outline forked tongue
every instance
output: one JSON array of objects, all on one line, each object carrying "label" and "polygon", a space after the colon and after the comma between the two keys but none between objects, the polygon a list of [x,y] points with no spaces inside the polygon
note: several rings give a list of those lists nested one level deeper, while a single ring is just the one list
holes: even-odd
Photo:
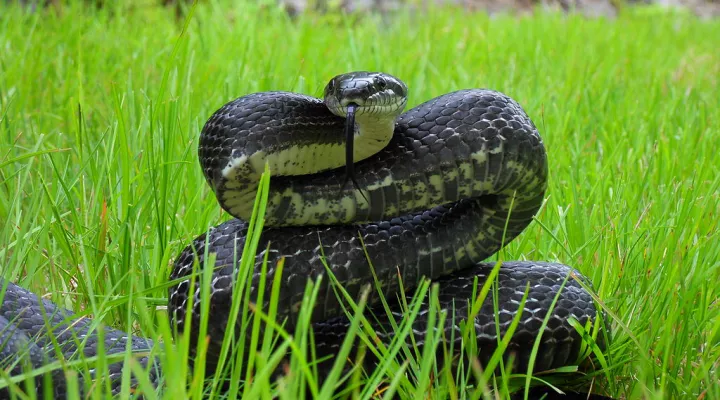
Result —
[{"label": "forked tongue", "polygon": [[355,116],[358,105],[354,103],[349,103],[347,107],[345,130],[346,144],[346,177],[343,186],[350,180],[352,181],[354,186],[361,194],[366,201],[369,202],[360,188],[355,178],[354,165],[354,146]]}]

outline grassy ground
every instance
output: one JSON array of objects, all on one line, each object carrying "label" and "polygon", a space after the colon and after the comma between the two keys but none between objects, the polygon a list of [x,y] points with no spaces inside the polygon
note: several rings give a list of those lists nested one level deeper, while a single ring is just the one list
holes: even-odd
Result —
[{"label": "grassy ground", "polygon": [[[591,279],[611,318],[614,338],[608,354],[608,369],[598,374],[593,385],[616,398],[720,398],[720,171],[719,22],[704,22],[685,16],[626,14],[613,21],[545,14],[529,18],[498,17],[448,10],[384,21],[309,16],[292,21],[272,8],[212,5],[198,7],[187,24],[175,21],[173,12],[144,5],[125,12],[121,6],[98,12],[79,6],[61,13],[24,14],[19,8],[0,8],[0,222],[0,275],[68,307],[140,335],[170,339],[162,310],[147,312],[166,303],[166,284],[173,258],[195,236],[228,217],[220,209],[202,177],[196,157],[197,135],[208,116],[226,101],[249,92],[281,89],[319,96],[327,80],[338,72],[363,69],[387,71],[405,80],[410,88],[410,107],[432,97],[462,87],[490,87],[518,99],[538,125],[549,152],[551,179],[546,204],[537,221],[503,251],[503,258],[559,261],[577,268]],[[483,393],[443,380],[431,381],[425,376],[416,382],[400,379],[399,392],[442,399],[455,390],[460,398],[475,398]],[[167,356],[167,397],[185,397],[186,350],[181,344]],[[267,397],[272,389],[261,379],[240,389]],[[580,379],[580,375],[568,374],[562,380]],[[189,392],[201,393],[195,381]]]}]

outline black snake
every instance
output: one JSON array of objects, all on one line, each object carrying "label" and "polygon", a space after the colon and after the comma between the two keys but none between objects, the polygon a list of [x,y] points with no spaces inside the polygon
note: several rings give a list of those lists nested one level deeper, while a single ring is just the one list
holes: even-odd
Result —
[{"label": "black snake", "polygon": [[[244,246],[259,180],[266,164],[271,173],[265,222],[250,278],[250,300],[269,299],[271,283],[263,294],[256,289],[264,257],[268,260],[267,282],[274,279],[278,260],[284,258],[277,317],[292,334],[308,281],[324,274],[311,316],[317,357],[336,355],[350,321],[326,273],[325,262],[350,296],[357,299],[366,286],[371,285],[369,304],[377,337],[388,343],[393,337],[393,326],[379,299],[378,291],[389,301],[393,317],[400,323],[406,312],[400,307],[400,284],[405,288],[407,301],[424,278],[438,283],[440,308],[449,312],[444,334],[459,342],[461,321],[467,320],[469,304],[496,265],[485,261],[522,232],[540,208],[546,191],[548,168],[544,144],[534,124],[517,102],[498,91],[479,89],[459,90],[435,98],[402,113],[408,97],[405,84],[389,74],[358,72],[336,76],[326,85],[324,100],[289,92],[264,92],[243,96],[219,108],[204,125],[199,143],[199,157],[203,172],[222,207],[234,217],[195,239],[176,259],[171,278],[180,282],[169,290],[169,315],[181,333],[190,321],[190,339],[197,344],[201,290],[198,276],[191,287],[190,274],[202,270],[207,253],[216,257],[210,288],[210,315],[207,327],[209,372],[214,369],[230,316],[237,263]],[[515,371],[527,368],[533,343],[553,301],[558,298],[544,329],[534,370],[541,371],[576,362],[582,347],[580,334],[567,321],[572,316],[583,326],[598,315],[591,295],[569,274],[585,279],[578,272],[562,264],[528,261],[504,261],[497,273],[496,312],[492,294],[487,297],[473,320],[481,364],[486,362],[511,323],[528,287],[527,299],[507,352],[516,356]],[[84,355],[93,355],[98,343],[90,319],[72,320],[73,314],[5,280],[7,287],[0,311],[0,362],[10,376],[22,371],[21,358],[38,368],[56,357],[50,337],[54,337],[67,358],[79,349],[73,337],[85,339]],[[123,352],[128,340],[137,351],[151,347],[153,341],[104,328],[106,353]],[[428,319],[428,298],[413,324],[414,344],[423,345]],[[62,397],[64,382],[62,371],[53,373],[56,396]],[[123,363],[111,364],[111,377],[118,378]],[[51,318],[52,336],[46,331],[42,311]],[[239,315],[233,335],[241,332]],[[161,374],[153,369],[152,381]]]}]

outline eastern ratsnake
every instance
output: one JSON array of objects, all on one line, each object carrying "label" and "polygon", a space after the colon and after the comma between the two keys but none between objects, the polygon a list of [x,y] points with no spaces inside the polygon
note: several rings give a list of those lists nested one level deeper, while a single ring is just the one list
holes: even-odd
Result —
[{"label": "eastern ratsnake", "polygon": [[[279,259],[285,259],[276,319],[292,334],[308,281],[322,275],[312,319],[317,357],[336,355],[350,323],[327,275],[324,262],[354,300],[370,284],[368,302],[377,337],[387,343],[393,338],[393,326],[379,299],[375,278],[399,325],[405,314],[400,302],[402,284],[409,303],[414,289],[426,278],[438,284],[440,307],[448,313],[443,334],[460,344],[462,320],[466,323],[469,305],[493,270],[494,262],[483,262],[520,234],[529,224],[543,202],[547,184],[548,165],[544,144],[533,122],[518,103],[501,92],[482,89],[459,90],[434,98],[403,113],[407,100],[407,87],[401,80],[384,73],[356,72],[335,76],[326,86],[323,100],[291,92],[265,92],[246,95],[224,105],[211,116],[202,130],[198,152],[202,170],[223,209],[235,217],[214,227],[187,246],[177,258],[170,278],[180,282],[169,289],[169,316],[181,333],[190,321],[190,338],[194,345],[199,339],[201,285],[197,276],[192,287],[189,274],[203,270],[207,254],[216,256],[209,289],[208,372],[217,362],[230,315],[235,279],[261,174],[268,165],[271,175],[265,220],[251,274],[250,301],[257,300],[261,263],[267,258],[267,286],[260,309],[266,309]],[[527,298],[519,323],[506,352],[516,357],[514,371],[527,369],[532,348],[551,303],[558,297],[543,333],[533,370],[542,371],[576,362],[582,347],[581,335],[567,321],[573,316],[582,326],[599,318],[591,295],[569,274],[585,280],[578,272],[562,264],[528,261],[503,261],[497,272],[496,314],[492,291],[473,318],[479,359],[483,366],[510,325],[528,288]],[[21,371],[19,352],[28,348],[31,367],[40,367],[56,356],[39,309],[43,308],[57,327],[52,332],[67,358],[79,349],[72,337],[88,338],[82,350],[86,356],[95,354],[98,339],[89,319],[62,321],[73,314],[9,282],[8,286],[0,310],[0,360],[11,376]],[[104,328],[106,353],[123,352],[128,339],[136,350],[151,348],[152,341]],[[414,343],[422,346],[427,327],[429,301],[426,297],[413,325]],[[53,374],[56,397],[64,397],[64,379],[61,370]],[[122,363],[110,365],[118,384]],[[240,334],[241,309],[234,334]],[[157,379],[159,372],[152,370],[151,379]],[[367,365],[372,367],[373,358],[368,355]]]}]

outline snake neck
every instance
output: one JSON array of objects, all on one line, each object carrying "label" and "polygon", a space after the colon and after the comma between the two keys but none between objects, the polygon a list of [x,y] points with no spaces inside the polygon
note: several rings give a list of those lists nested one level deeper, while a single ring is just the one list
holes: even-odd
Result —
[{"label": "snake neck", "polygon": [[[391,139],[394,131],[396,120],[394,119],[383,118],[370,114],[364,113],[356,116],[354,142],[354,161],[357,162],[365,159],[375,154],[386,146]],[[339,167],[345,164],[341,154],[338,163],[335,167]],[[344,145],[342,145],[340,151],[344,151]]]}]

